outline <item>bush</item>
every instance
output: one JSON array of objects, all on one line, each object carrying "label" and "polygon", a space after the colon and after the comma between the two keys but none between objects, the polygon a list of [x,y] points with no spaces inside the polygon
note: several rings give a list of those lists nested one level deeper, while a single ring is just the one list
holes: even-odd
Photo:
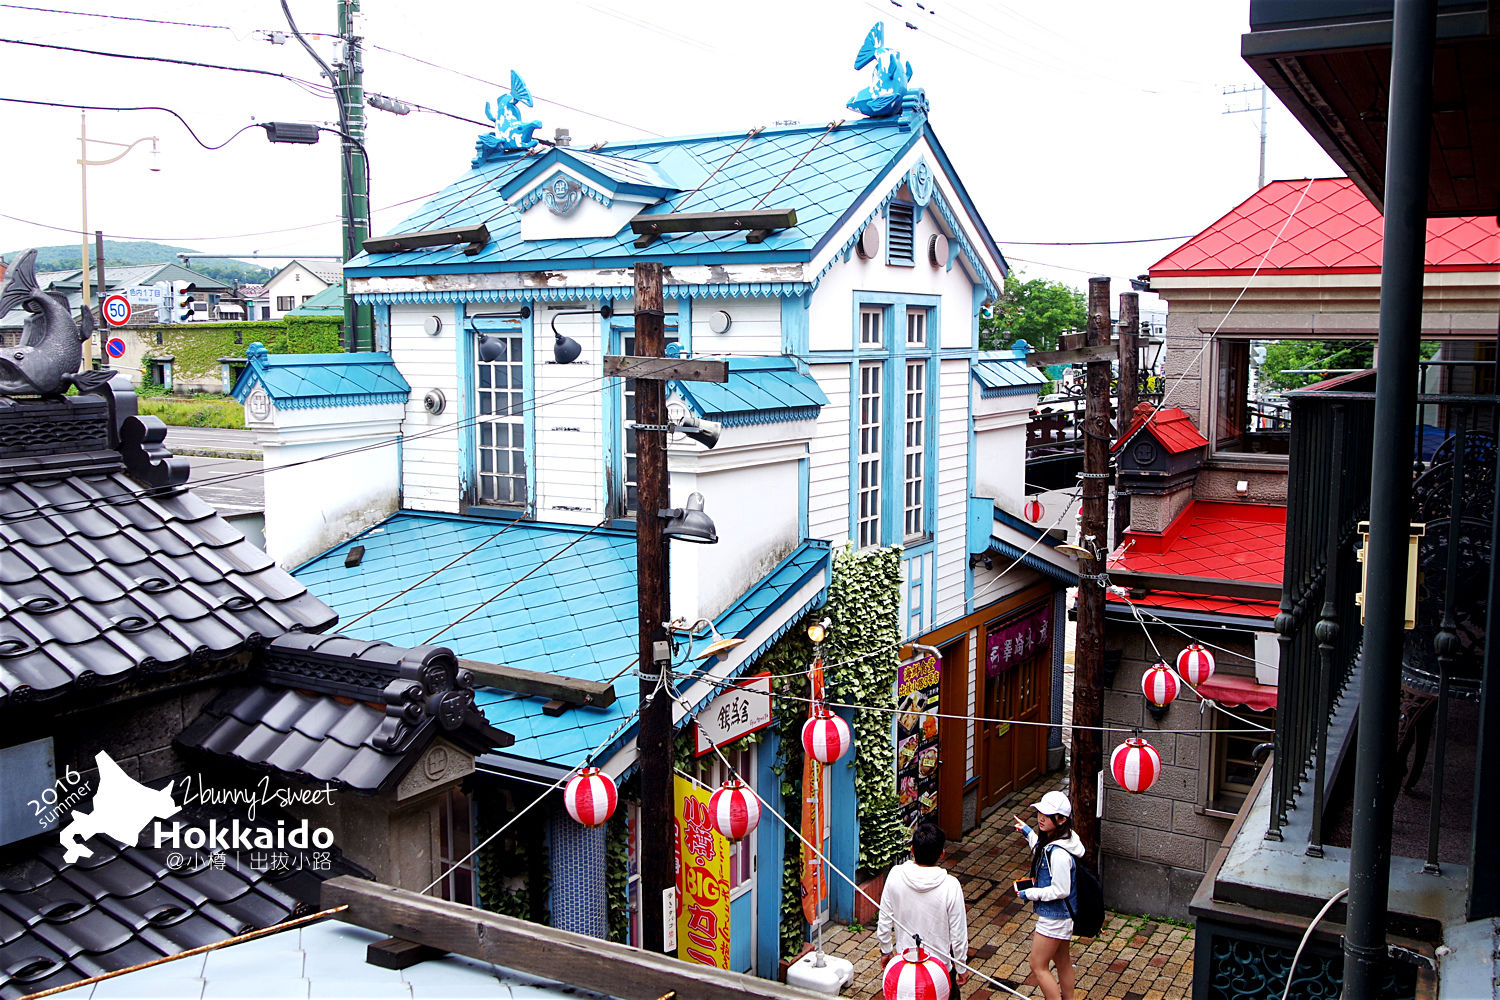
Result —
[{"label": "bush", "polygon": [[190,400],[140,397],[138,412],[142,415],[155,415],[168,425],[244,429],[243,407],[230,397],[204,395]]}]

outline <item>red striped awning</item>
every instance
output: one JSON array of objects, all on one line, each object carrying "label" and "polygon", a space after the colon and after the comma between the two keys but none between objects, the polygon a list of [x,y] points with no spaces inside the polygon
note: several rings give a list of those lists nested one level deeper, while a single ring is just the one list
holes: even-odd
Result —
[{"label": "red striped awning", "polygon": [[1205,699],[1211,699],[1227,707],[1243,706],[1256,711],[1267,711],[1275,708],[1277,704],[1277,690],[1275,686],[1258,684],[1253,677],[1216,674],[1197,686],[1197,692]]}]

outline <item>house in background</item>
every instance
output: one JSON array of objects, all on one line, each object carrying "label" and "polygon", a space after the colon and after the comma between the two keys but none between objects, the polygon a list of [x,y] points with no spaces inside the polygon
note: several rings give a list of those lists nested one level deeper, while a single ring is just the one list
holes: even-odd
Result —
[{"label": "house in background", "polygon": [[261,319],[278,319],[306,303],[319,293],[341,281],[342,267],[337,261],[296,259],[279,268],[262,286],[256,300],[264,299],[265,309]]},{"label": "house in background", "polygon": [[[700,492],[719,532],[716,546],[672,546],[671,615],[690,623],[703,619],[745,643],[679,675],[679,726],[714,706],[721,685],[756,669],[775,641],[824,604],[834,550],[901,551],[891,599],[912,667],[937,650],[910,702],[920,711],[1060,721],[1062,592],[1077,574],[1038,526],[1021,519],[1025,426],[1042,380],[1017,357],[979,354],[978,311],[998,294],[1007,268],[914,93],[882,118],[614,144],[595,151],[560,147],[505,151],[486,140],[468,170],[396,230],[400,234],[484,227],[480,244],[363,254],[344,268],[355,301],[374,307],[379,343],[412,390],[398,409],[400,442],[378,483],[366,472],[361,485],[398,499],[398,512],[368,529],[354,515],[340,522],[353,536],[294,569],[363,629],[394,642],[432,638],[472,663],[489,723],[517,736],[514,746],[482,758],[478,798],[521,804],[589,758],[621,777],[634,770],[637,630],[634,527],[636,434],[633,383],[604,375],[604,357],[635,352],[632,264],[653,259],[665,267],[666,337],[677,355],[727,358],[729,382],[669,384],[668,411],[721,422],[723,434],[712,451],[680,434],[667,440],[673,504]],[[909,817],[934,814],[956,837],[1048,765],[1047,727],[942,723],[902,738],[934,744],[898,787]],[[778,831],[746,840],[732,862],[733,967],[775,976],[780,955],[783,838]],[[556,925],[603,933],[604,833],[580,829],[552,801],[527,836],[556,874],[547,911]],[[796,211],[781,230],[637,234],[631,221],[759,206]],[[860,854],[853,779],[842,766],[831,771],[831,860],[852,873]],[[780,787],[777,741],[766,732],[726,747],[738,771],[774,802]],[[334,403],[315,422],[298,417],[301,454],[335,453],[360,416]],[[267,431],[267,461],[302,403],[271,398],[255,408],[242,381],[250,425]],[[356,478],[344,456],[305,467],[324,479],[304,495],[336,495]],[[853,891],[834,879],[831,916],[852,917]],[[340,524],[319,521],[296,537],[326,547]],[[317,425],[338,429],[319,444]]]}]

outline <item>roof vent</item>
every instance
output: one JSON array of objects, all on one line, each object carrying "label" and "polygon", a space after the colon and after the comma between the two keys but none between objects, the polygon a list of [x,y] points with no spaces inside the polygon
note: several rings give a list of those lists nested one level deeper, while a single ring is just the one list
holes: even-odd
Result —
[{"label": "roof vent", "polygon": [[887,263],[895,265],[911,265],[915,263],[914,248],[914,209],[912,205],[899,202],[892,202],[888,209],[887,244]]},{"label": "roof vent", "polygon": [[554,146],[566,148],[572,146],[572,140],[570,130],[566,128],[556,128],[554,135]]}]

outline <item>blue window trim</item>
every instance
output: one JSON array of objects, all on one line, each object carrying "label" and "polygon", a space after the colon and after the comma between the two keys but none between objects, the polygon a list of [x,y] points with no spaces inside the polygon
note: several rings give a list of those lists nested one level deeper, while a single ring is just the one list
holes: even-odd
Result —
[{"label": "blue window trim", "polygon": [[460,474],[460,506],[463,513],[490,514],[501,517],[526,517],[536,510],[538,485],[536,473],[536,433],[534,417],[535,381],[535,353],[533,320],[531,316],[514,320],[479,320],[474,322],[475,330],[513,331],[518,325],[523,347],[523,454],[527,469],[527,498],[524,510],[507,505],[479,503],[477,484],[477,435],[478,420],[477,381],[474,375],[477,358],[477,334],[470,330],[464,303],[454,307],[458,346],[457,350],[464,399],[463,424],[459,434]]},{"label": "blue window trim", "polygon": [[[609,379],[603,401],[604,439],[603,459],[604,463],[605,505],[610,517],[632,528],[636,522],[626,512],[624,498],[624,466],[623,433],[624,411],[624,379]],[[607,354],[623,355],[626,336],[635,333],[634,312],[621,312],[608,319],[600,319],[600,335]],[[664,332],[669,335],[675,334],[683,352],[691,351],[692,301],[689,297],[670,299],[678,306],[675,316],[669,312],[664,320]]]}]

